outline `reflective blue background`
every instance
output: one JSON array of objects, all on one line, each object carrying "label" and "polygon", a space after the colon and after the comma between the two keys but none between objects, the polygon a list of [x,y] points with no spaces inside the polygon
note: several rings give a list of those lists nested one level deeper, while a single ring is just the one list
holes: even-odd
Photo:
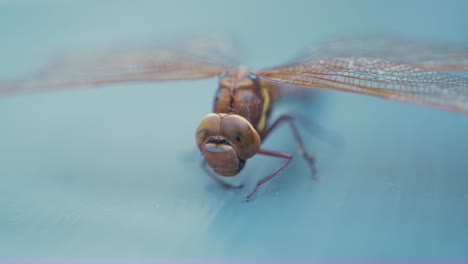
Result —
[{"label": "reflective blue background", "polygon": [[[321,181],[311,181],[306,163],[298,156],[285,171],[262,188],[253,201],[245,203],[241,195],[248,190],[229,191],[221,188],[204,175],[197,163],[199,156],[195,151],[194,132],[201,117],[210,111],[216,83],[214,79],[138,84],[114,85],[97,89],[31,94],[0,99],[0,257],[31,258],[108,257],[143,258],[167,257],[290,258],[333,257],[467,257],[468,231],[468,118],[463,115],[415,105],[332,91],[320,92],[313,104],[284,104],[275,115],[285,111],[302,113],[340,140],[338,146],[303,130],[305,144],[318,159]],[[306,45],[344,34],[389,32],[453,43],[468,43],[466,10],[468,2],[440,0],[424,1],[190,1],[114,1],[100,4],[68,1],[0,1],[0,76],[6,78],[41,65],[49,54],[98,46],[117,46],[121,43],[157,37],[163,39],[199,32],[227,32],[239,38],[249,55],[245,63],[254,68],[272,66],[284,62]],[[280,164],[280,160],[255,156],[239,177],[249,187]],[[265,148],[295,152],[293,138],[284,126],[265,143]]]}]

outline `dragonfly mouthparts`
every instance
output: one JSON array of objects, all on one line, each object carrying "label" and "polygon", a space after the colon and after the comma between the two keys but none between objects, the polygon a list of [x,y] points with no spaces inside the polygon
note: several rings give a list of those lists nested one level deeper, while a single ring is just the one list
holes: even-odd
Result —
[{"label": "dragonfly mouthparts", "polygon": [[221,136],[212,136],[206,139],[205,143],[220,144],[229,144],[230,146],[230,143],[225,137]]}]

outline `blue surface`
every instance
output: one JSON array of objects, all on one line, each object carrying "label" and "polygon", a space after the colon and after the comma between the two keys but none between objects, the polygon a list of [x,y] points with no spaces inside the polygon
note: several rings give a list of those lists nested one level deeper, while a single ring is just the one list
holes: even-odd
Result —
[{"label": "blue surface", "polygon": [[[463,115],[420,106],[357,95],[329,91],[319,92],[317,105],[286,104],[277,110],[299,112],[309,116],[324,129],[339,137],[343,144],[338,148],[303,130],[305,144],[318,159],[321,181],[311,181],[306,163],[298,156],[284,172],[261,189],[253,202],[243,202],[242,191],[225,191],[205,176],[198,166],[198,155],[195,151],[194,133],[200,118],[210,111],[217,79],[146,84],[115,85],[94,90],[83,90],[25,95],[0,99],[0,258],[28,258],[115,257],[119,258],[192,257],[264,258],[347,257],[468,257],[468,117]],[[468,43],[466,11],[468,2],[454,1],[281,1],[213,1],[189,2],[150,1],[131,4],[120,1],[104,4],[46,1],[42,3],[0,1],[0,75],[5,78],[40,65],[48,54],[64,50],[79,50],[87,47],[113,45],[160,35],[164,39],[190,32],[226,31],[239,37],[250,57],[245,63],[255,68],[280,64],[308,44],[344,34],[375,32],[389,32],[447,42]],[[253,157],[240,177],[251,187],[256,179],[278,166],[281,160]],[[295,152],[294,143],[286,128],[282,128],[265,143],[265,148]]]}]

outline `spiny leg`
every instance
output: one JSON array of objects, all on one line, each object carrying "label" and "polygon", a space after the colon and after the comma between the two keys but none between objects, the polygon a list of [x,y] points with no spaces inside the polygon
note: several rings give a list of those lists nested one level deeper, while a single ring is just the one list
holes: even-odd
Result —
[{"label": "spiny leg", "polygon": [[275,157],[284,158],[287,160],[279,167],[271,173],[265,177],[259,180],[256,185],[248,195],[244,195],[244,198],[248,201],[257,191],[260,186],[272,178],[284,169],[291,161],[293,157],[293,155],[289,153],[285,152],[281,152],[265,150],[260,149],[257,153],[258,154],[266,155]]},{"label": "spiny leg", "polygon": [[316,179],[320,178],[315,165],[315,161],[314,157],[309,154],[305,148],[302,139],[296,126],[293,117],[289,115],[285,114],[285,115],[280,116],[271,126],[264,131],[263,136],[263,140],[271,133],[273,129],[277,127],[280,124],[286,122],[289,124],[296,142],[296,147],[297,147],[300,154],[301,154],[308,164],[310,168],[312,175],[315,179]]},{"label": "spiny leg", "polygon": [[236,185],[226,182],[222,180],[209,169],[207,165],[206,159],[203,156],[200,162],[200,163],[200,165],[201,167],[207,175],[223,187],[229,189],[239,189],[243,187],[243,185],[242,184],[238,185]]}]

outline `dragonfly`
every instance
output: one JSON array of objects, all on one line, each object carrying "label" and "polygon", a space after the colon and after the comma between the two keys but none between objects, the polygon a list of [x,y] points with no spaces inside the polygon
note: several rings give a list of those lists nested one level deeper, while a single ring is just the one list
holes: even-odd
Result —
[{"label": "dragonfly", "polygon": [[282,164],[269,174],[259,179],[254,187],[244,196],[246,200],[250,200],[260,187],[277,175],[292,161],[293,153],[262,149],[260,144],[281,124],[289,125],[299,153],[306,161],[314,178],[318,178],[315,160],[304,145],[294,117],[286,113],[271,121],[270,115],[276,103],[287,94],[292,87],[338,90],[425,105],[468,114],[468,79],[461,76],[450,74],[445,71],[468,71],[468,48],[390,36],[359,36],[340,38],[308,48],[291,62],[274,67],[251,71],[246,66],[237,66],[232,59],[233,41],[211,36],[178,41],[176,45],[166,45],[134,51],[128,50],[104,52],[90,56],[65,56],[57,58],[36,73],[13,81],[0,83],[0,96],[28,92],[100,86],[118,83],[145,82],[207,78],[218,76],[218,86],[213,104],[213,111],[202,118],[195,134],[195,140],[202,157],[202,166],[210,177],[226,188],[242,188],[223,179],[238,175],[244,168],[247,160],[257,154],[284,159]]}]

